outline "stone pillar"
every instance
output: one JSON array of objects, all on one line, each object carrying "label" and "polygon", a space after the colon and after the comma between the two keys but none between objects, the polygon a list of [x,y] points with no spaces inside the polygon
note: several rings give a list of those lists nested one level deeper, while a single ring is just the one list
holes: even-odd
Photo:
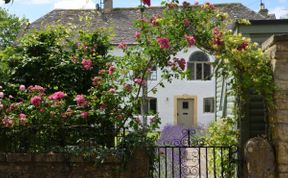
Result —
[{"label": "stone pillar", "polygon": [[262,46],[266,54],[270,57],[273,70],[273,73],[276,87],[276,91],[274,94],[275,104],[275,108],[269,115],[269,124],[271,129],[273,145],[275,149],[277,166],[276,172],[278,178],[288,178],[288,35],[277,35],[269,38]]},{"label": "stone pillar", "polygon": [[109,12],[113,10],[113,0],[104,0],[104,12]]}]

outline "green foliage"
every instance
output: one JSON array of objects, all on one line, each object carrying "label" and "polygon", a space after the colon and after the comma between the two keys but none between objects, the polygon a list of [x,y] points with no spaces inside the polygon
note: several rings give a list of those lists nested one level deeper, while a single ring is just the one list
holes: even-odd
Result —
[{"label": "green foliage", "polygon": [[7,10],[0,7],[0,81],[7,81],[8,75],[7,76],[8,71],[8,67],[7,64],[2,61],[3,54],[2,56],[1,51],[10,46],[12,46],[21,30],[21,28],[25,28],[26,25],[27,27],[28,20],[23,18],[22,20],[14,15],[10,15],[7,11]]},{"label": "green foliage", "polygon": [[226,177],[230,177],[232,178],[235,173],[235,164],[231,163],[232,159],[235,159],[236,154],[235,156],[234,152],[237,151],[238,139],[238,132],[236,128],[236,120],[231,118],[223,118],[216,121],[215,121],[209,125],[206,137],[206,141],[208,145],[220,146],[224,146],[231,147],[230,149],[224,149],[226,150],[216,148],[212,150],[209,150],[209,157],[212,159],[209,159],[209,172],[213,173],[215,168],[216,172],[216,177],[221,177],[222,170],[226,175],[223,176]]},{"label": "green foliage", "polygon": [[25,28],[26,25],[27,27],[28,20],[23,18],[22,20],[14,15],[11,15],[4,9],[0,7],[0,50],[12,45],[16,39],[18,35],[18,34],[21,30],[21,28]]},{"label": "green foliage", "polygon": [[[41,94],[35,95],[20,93],[21,102],[17,101],[19,95],[13,95],[14,99],[6,96],[2,101],[5,106],[1,110],[2,127],[12,128],[22,124],[19,120],[19,114],[23,112],[27,115],[27,123],[46,124],[51,124],[55,122],[60,125],[78,123],[103,127],[113,125],[117,129],[127,127],[134,132],[128,135],[123,143],[126,147],[129,142],[129,151],[145,142],[148,132],[155,130],[160,122],[157,114],[151,121],[150,127],[141,123],[136,111],[141,99],[141,89],[145,90],[146,80],[149,75],[149,71],[154,65],[162,68],[162,77],[168,81],[174,78],[185,78],[185,61],[174,56],[181,50],[185,50],[194,45],[217,58],[213,65],[222,71],[225,76],[233,78],[232,88],[235,94],[245,99],[249,97],[248,91],[252,88],[260,95],[265,96],[266,104],[270,109],[273,105],[273,94],[274,88],[271,67],[259,47],[240,34],[235,34],[226,28],[233,22],[227,19],[228,15],[215,9],[213,5],[209,3],[199,6],[191,6],[186,3],[180,9],[178,1],[172,0],[172,2],[163,2],[164,8],[162,15],[151,17],[145,13],[146,7],[142,4],[143,18],[135,22],[135,26],[140,30],[135,37],[139,45],[129,46],[121,43],[118,47],[123,49],[124,56],[118,58],[107,55],[109,48],[109,37],[103,36],[98,32],[92,32],[82,31],[78,32],[67,30],[63,27],[55,27],[41,31],[32,33],[20,39],[20,45],[15,48],[7,48],[1,55],[5,63],[4,69],[8,67],[8,82],[22,84],[26,86],[38,84],[44,86],[49,95],[55,90],[63,90],[69,97],[62,99],[52,100]],[[231,119],[224,119],[211,125],[209,129],[209,137],[207,141],[211,144],[232,145],[236,143],[236,132],[234,127],[237,120]],[[73,103],[76,94],[84,94],[87,104],[81,105]],[[44,101],[38,106],[29,101],[35,96],[41,97]],[[230,169],[229,164],[225,163],[225,169]],[[48,111],[40,112],[39,107]],[[9,110],[13,104],[18,106]],[[217,165],[221,164],[217,157]]]},{"label": "green foliage", "polygon": [[[8,69],[7,79],[0,88],[0,116],[1,122],[0,126],[6,133],[0,135],[11,135],[0,139],[4,141],[10,140],[10,145],[16,145],[16,150],[21,146],[22,142],[10,137],[16,137],[26,141],[30,152],[61,151],[72,153],[78,152],[91,156],[98,154],[96,159],[101,162],[110,151],[123,154],[123,149],[128,153],[141,143],[153,137],[146,135],[158,127],[160,121],[157,115],[151,119],[149,126],[145,126],[145,131],[143,132],[144,127],[135,111],[139,104],[137,94],[139,84],[133,82],[129,76],[130,68],[119,58],[108,55],[108,51],[111,47],[110,43],[109,30],[101,29],[91,32],[81,30],[77,33],[62,26],[54,26],[43,30],[35,31],[26,35],[19,40],[19,45],[15,47],[9,47],[1,54]],[[122,135],[124,129],[129,130],[129,134],[115,144],[113,139]],[[83,133],[67,132],[72,127],[84,127]],[[96,146],[88,150],[84,145],[88,143]],[[57,146],[62,137],[66,138],[64,143]],[[87,127],[94,130],[92,134],[85,131]],[[77,143],[81,147],[71,145],[69,143]],[[137,144],[130,141],[137,139]],[[114,151],[111,146],[118,146]],[[35,140],[33,134],[38,136]],[[141,140],[137,137],[141,134]],[[50,139],[54,142],[49,144]],[[17,134],[23,132],[22,136]]]},{"label": "green foliage", "polygon": [[9,2],[13,2],[13,0],[2,0],[6,3],[5,4],[11,3]]},{"label": "green foliage", "polygon": [[[61,26],[54,26],[44,30],[36,31],[26,35],[20,39],[20,45],[15,48],[14,47],[6,48],[2,55],[2,60],[6,62],[5,64],[9,66],[9,82],[14,83],[19,83],[28,86],[37,84],[47,88],[48,91],[61,90],[70,93],[76,92],[77,93],[86,93],[91,86],[91,81],[87,80],[97,73],[99,69],[103,67],[107,61],[111,60],[107,53],[110,48],[109,38],[106,34],[99,30],[94,32],[82,31],[81,30],[77,33]],[[93,65],[91,70],[84,70],[81,63],[83,59],[92,60]]]}]

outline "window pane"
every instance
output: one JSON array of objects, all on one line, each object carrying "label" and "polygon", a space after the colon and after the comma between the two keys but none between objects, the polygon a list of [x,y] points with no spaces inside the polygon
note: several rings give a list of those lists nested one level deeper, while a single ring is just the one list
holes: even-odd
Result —
[{"label": "window pane", "polygon": [[156,114],[157,112],[157,99],[155,98],[151,98],[149,101],[149,112],[153,114]]},{"label": "window pane", "polygon": [[202,80],[203,79],[202,76],[202,69],[203,71],[202,67],[202,63],[197,63],[196,66],[196,80]]},{"label": "window pane", "polygon": [[204,105],[204,112],[210,112],[210,104],[207,99]]},{"label": "window pane", "polygon": [[213,113],[214,111],[214,98],[204,98],[204,112],[209,113]]},{"label": "window pane", "polygon": [[197,51],[193,53],[190,57],[190,61],[204,61],[202,62],[206,61],[209,61],[209,57],[204,52],[200,51]]},{"label": "window pane", "polygon": [[182,108],[185,109],[189,109],[189,102],[183,102],[182,104]]},{"label": "window pane", "polygon": [[204,80],[211,80],[211,65],[207,63],[204,63]]},{"label": "window pane", "polygon": [[157,71],[151,71],[150,73],[149,80],[157,80]]},{"label": "window pane", "polygon": [[149,80],[157,80],[157,67],[155,66],[154,65],[151,69],[150,75],[149,76]]},{"label": "window pane", "polygon": [[189,72],[188,77],[189,80],[195,80],[195,76],[194,73],[195,73],[194,69],[195,63],[189,62],[188,64],[188,68]]}]

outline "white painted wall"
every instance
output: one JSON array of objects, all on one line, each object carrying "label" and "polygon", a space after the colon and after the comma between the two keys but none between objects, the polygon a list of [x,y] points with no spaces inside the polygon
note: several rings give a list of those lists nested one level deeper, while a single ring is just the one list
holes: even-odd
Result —
[{"label": "white painted wall", "polygon": [[[159,91],[155,94],[150,93],[149,96],[157,98],[157,107],[162,124],[161,123],[161,128],[168,124],[174,124],[174,97],[183,95],[196,96],[197,98],[197,114],[197,121],[198,125],[202,126],[207,127],[210,122],[214,120],[215,114],[213,113],[203,113],[203,99],[209,97],[215,97],[215,79],[213,76],[212,79],[208,81],[186,80],[175,79],[170,83],[165,81],[165,88],[157,87]],[[186,59],[187,62],[191,54],[199,49],[193,47],[189,48],[187,52],[181,51],[175,56]],[[160,80],[161,72],[159,68],[157,71],[157,81],[148,81],[148,89],[154,87]],[[111,54],[118,56],[123,55],[122,49],[114,48]],[[214,58],[210,56],[210,61],[214,61]]]}]

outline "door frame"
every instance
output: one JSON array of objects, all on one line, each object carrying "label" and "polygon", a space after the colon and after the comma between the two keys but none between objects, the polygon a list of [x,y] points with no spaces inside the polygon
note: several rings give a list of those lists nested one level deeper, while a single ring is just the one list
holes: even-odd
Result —
[{"label": "door frame", "polygon": [[196,128],[198,125],[197,111],[198,107],[197,107],[198,105],[197,96],[185,95],[181,95],[179,96],[174,96],[174,125],[177,125],[177,103],[179,99],[190,99],[194,100],[194,106],[193,110],[194,112],[193,116],[194,118],[193,123],[195,123]]}]

